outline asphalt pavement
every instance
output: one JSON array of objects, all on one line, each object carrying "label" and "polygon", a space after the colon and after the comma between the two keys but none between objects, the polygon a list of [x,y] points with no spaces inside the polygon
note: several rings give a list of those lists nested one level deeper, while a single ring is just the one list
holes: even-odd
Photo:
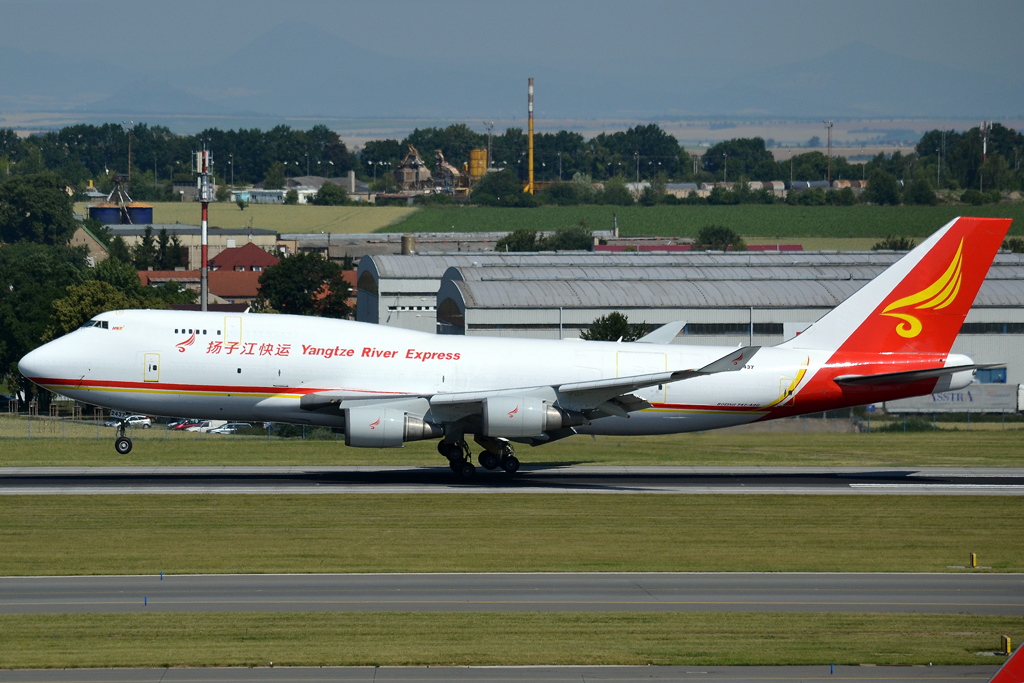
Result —
[{"label": "asphalt pavement", "polygon": [[1024,574],[696,573],[511,573],[503,574],[364,574],[220,575],[0,577],[0,614],[20,613],[294,611],[459,611],[498,612],[537,611],[722,611],[924,613],[941,614],[1024,615]]},{"label": "asphalt pavement", "polygon": [[1024,495],[1024,468],[732,467],[658,467],[529,465],[514,475],[477,468],[477,476],[465,480],[443,467],[0,467],[0,495],[123,494],[334,494],[357,493],[547,493],[654,494],[951,495]]}]

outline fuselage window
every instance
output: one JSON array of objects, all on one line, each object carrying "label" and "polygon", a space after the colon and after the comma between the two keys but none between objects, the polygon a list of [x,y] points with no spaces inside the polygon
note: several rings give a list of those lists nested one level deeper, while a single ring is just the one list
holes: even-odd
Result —
[{"label": "fuselage window", "polygon": [[178,329],[176,328],[174,331],[175,335],[176,334],[178,333]]},{"label": "fuselage window", "polygon": [[202,333],[204,334],[202,335],[206,335],[207,333],[208,332],[204,329]]}]

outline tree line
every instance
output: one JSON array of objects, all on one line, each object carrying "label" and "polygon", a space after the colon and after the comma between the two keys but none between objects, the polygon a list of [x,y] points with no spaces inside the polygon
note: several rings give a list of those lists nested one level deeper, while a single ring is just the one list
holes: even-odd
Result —
[{"label": "tree line", "polygon": [[[79,124],[21,139],[12,129],[0,129],[0,174],[29,175],[51,170],[72,187],[82,187],[88,179],[98,180],[102,189],[108,191],[112,174],[128,175],[128,142],[132,141],[132,195],[143,200],[173,199],[171,180],[192,180],[191,154],[205,145],[213,152],[217,179],[244,185],[269,180],[271,185],[283,186],[283,178],[310,174],[334,178],[355,169],[362,180],[377,180],[377,191],[394,188],[392,172],[411,146],[417,147],[429,169],[435,169],[435,150],[441,150],[447,161],[459,168],[469,160],[470,150],[488,148],[488,137],[463,123],[442,127],[417,128],[403,139],[370,140],[357,155],[332,131],[322,124],[305,131],[282,125],[268,130],[252,129],[222,130],[213,127],[194,135],[177,135],[165,127],[138,123],[129,128],[110,123],[101,125]],[[702,183],[715,181],[822,180],[828,175],[829,159],[822,151],[814,150],[777,162],[763,139],[757,137],[726,140],[707,148],[697,161],[672,136],[654,123],[587,138],[575,131],[541,132],[534,135],[534,175],[537,182],[548,183],[584,178],[597,183],[612,179]],[[831,158],[831,179],[865,179],[877,168],[893,176],[904,189],[919,179],[935,190],[1011,190],[1024,188],[1024,135],[995,122],[988,131],[988,153],[983,156],[981,128],[964,131],[927,131],[911,153],[880,154],[864,163],[852,163],[842,157]],[[512,127],[490,138],[492,167],[505,169],[520,184],[527,178],[528,138],[522,128]]]}]

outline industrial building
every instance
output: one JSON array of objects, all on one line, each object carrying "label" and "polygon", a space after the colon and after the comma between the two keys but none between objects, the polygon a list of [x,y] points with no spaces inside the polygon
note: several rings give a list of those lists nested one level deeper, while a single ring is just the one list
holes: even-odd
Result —
[{"label": "industrial building", "polygon": [[[775,345],[799,333],[901,257],[900,252],[723,253],[691,252],[664,254],[599,253],[477,254],[442,256],[367,256],[359,266],[359,320],[446,334],[575,339],[597,317],[618,310],[633,321],[657,325],[682,319],[688,323],[675,343],[732,345],[743,344]],[[981,363],[1007,363],[1007,371],[981,371],[982,380],[1024,383],[1024,255],[999,253],[953,348]]]}]

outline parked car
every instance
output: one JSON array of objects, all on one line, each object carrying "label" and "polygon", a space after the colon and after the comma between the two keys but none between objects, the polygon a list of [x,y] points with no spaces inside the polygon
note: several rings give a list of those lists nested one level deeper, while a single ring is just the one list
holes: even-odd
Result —
[{"label": "parked car", "polygon": [[[150,417],[142,415],[131,415],[124,418],[127,422],[126,427],[142,428],[147,429],[152,428],[152,420]],[[111,418],[104,423],[105,426],[110,427],[118,427],[121,423],[121,418]]]},{"label": "parked car", "polygon": [[197,419],[180,419],[168,423],[168,428],[172,430],[183,430],[200,423],[201,421]]},{"label": "parked car", "polygon": [[9,407],[10,402],[17,400],[13,397],[6,395],[0,394],[0,410],[7,411]]},{"label": "parked car", "polygon": [[216,428],[211,428],[208,433],[215,434],[234,434],[241,429],[251,429],[252,425],[245,422],[230,422]]},{"label": "parked car", "polygon": [[195,424],[186,428],[185,431],[192,432],[209,432],[228,423],[224,420],[203,420]]}]

